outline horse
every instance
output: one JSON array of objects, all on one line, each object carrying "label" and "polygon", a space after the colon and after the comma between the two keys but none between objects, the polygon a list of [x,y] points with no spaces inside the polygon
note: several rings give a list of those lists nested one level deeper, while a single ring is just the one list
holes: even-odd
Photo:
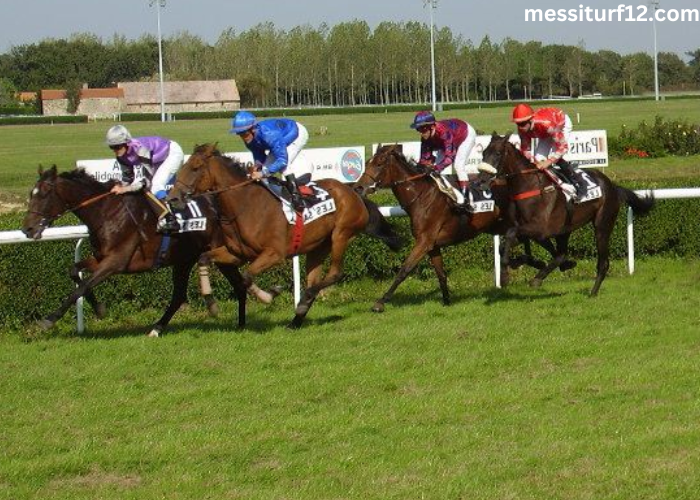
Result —
[{"label": "horse", "polygon": [[[31,191],[28,210],[23,221],[22,231],[29,238],[39,240],[44,230],[65,213],[72,212],[87,226],[93,255],[75,264],[69,273],[77,287],[56,310],[38,323],[44,329],[52,328],[77,299],[84,296],[100,318],[104,315],[105,308],[95,297],[93,288],[110,276],[122,273],[138,273],[165,266],[172,266],[173,296],[164,314],[153,326],[148,335],[155,338],[164,331],[172,317],[187,298],[187,284],[191,270],[199,260],[202,265],[208,261],[207,253],[221,236],[216,229],[207,228],[206,232],[192,232],[174,235],[167,253],[161,250],[163,235],[156,233],[156,218],[145,197],[139,194],[117,196],[109,193],[115,182],[100,183],[81,169],[59,173],[55,165],[46,171],[39,167],[39,178]],[[238,327],[245,327],[246,290],[238,267],[225,259],[213,260],[233,288],[238,301]],[[216,306],[209,289],[204,297],[212,315],[216,314]],[[79,278],[82,271],[87,271],[91,274],[84,279]]]},{"label": "horse", "polygon": [[[374,303],[372,310],[376,312],[384,312],[386,303],[391,300],[397,288],[414,269],[424,256],[428,255],[438,279],[444,305],[450,305],[450,294],[441,249],[474,238],[484,232],[491,234],[503,234],[510,223],[504,216],[503,206],[506,201],[503,189],[495,185],[491,190],[496,203],[494,210],[480,213],[468,213],[456,210],[453,203],[439,188],[426,169],[408,160],[403,154],[400,145],[381,145],[366,165],[364,173],[355,184],[356,191],[363,196],[373,193],[378,188],[390,188],[401,206],[407,213],[411,222],[411,230],[415,240],[414,246],[402,265],[393,283],[384,295]],[[524,241],[526,252],[516,264],[527,264],[542,268],[545,264],[532,258],[528,241]]]},{"label": "horse", "polygon": [[[239,263],[249,262],[249,266],[243,274],[244,284],[250,286],[257,275],[295,255],[306,255],[306,287],[288,328],[299,328],[320,291],[338,282],[343,276],[343,258],[351,240],[361,232],[382,240],[391,250],[398,250],[403,243],[375,204],[363,199],[348,186],[334,179],[324,179],[316,182],[334,200],[335,210],[302,225],[302,231],[295,225],[290,224],[284,214],[279,201],[262,183],[249,179],[247,171],[243,165],[221,154],[213,143],[196,146],[193,153],[177,174],[175,185],[167,197],[172,206],[177,206],[186,200],[207,194],[214,197],[218,213],[218,219],[224,234],[228,251],[239,258]],[[323,274],[323,263],[330,254],[330,263],[327,272]]]},{"label": "horse", "polygon": [[589,223],[593,224],[597,251],[596,279],[590,292],[590,296],[596,296],[609,268],[609,242],[621,205],[626,202],[636,215],[643,216],[651,211],[655,203],[653,195],[640,197],[630,190],[614,183],[602,172],[595,170],[588,170],[584,172],[590,191],[588,196],[576,204],[568,201],[563,191],[555,187],[555,182],[549,173],[536,168],[509,140],[509,135],[504,137],[494,135],[483,154],[483,162],[479,170],[494,173],[497,178],[505,179],[509,195],[513,201],[513,214],[516,224],[506,232],[502,263],[507,274],[508,250],[516,238],[524,236],[539,241],[553,237],[556,243],[556,252],[551,261],[531,281],[532,286],[540,286],[545,278],[565,261],[568,253],[568,244],[571,233]]}]

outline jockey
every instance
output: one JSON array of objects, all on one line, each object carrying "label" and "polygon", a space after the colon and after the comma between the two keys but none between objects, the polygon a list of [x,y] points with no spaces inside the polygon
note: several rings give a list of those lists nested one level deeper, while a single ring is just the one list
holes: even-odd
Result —
[{"label": "jockey", "polygon": [[302,124],[290,119],[270,119],[257,121],[255,116],[249,111],[239,111],[232,117],[232,127],[230,132],[238,135],[252,153],[257,167],[251,174],[252,179],[261,179],[269,188],[274,190],[273,186],[267,182],[267,178],[279,173],[285,176],[285,185],[291,195],[292,204],[297,212],[303,212],[304,208],[303,199],[299,191],[295,174],[287,171],[298,165],[294,162],[309,139],[308,131]]},{"label": "jockey", "polygon": [[[164,233],[177,232],[180,228],[179,223],[164,200],[167,194],[167,185],[172,182],[184,162],[184,154],[182,149],[176,142],[160,137],[141,137],[133,138],[124,125],[115,125],[108,130],[106,136],[106,144],[114,153],[122,171],[122,180],[112,188],[111,192],[118,195],[139,191],[147,187],[146,196],[152,208],[158,217],[157,231]],[[138,164],[142,167],[140,173],[134,169]]]},{"label": "jockey", "polygon": [[410,127],[418,131],[421,136],[421,153],[419,164],[428,167],[441,174],[448,167],[452,165],[457,176],[460,188],[465,196],[465,204],[468,198],[467,194],[469,184],[468,173],[479,173],[476,169],[470,169],[468,163],[469,156],[476,142],[476,132],[470,124],[458,119],[449,119],[437,121],[432,113],[428,111],[421,111],[416,114]]},{"label": "jockey", "polygon": [[[512,120],[517,126],[521,142],[520,148],[524,155],[540,169],[547,169],[556,163],[575,186],[576,196],[580,199],[586,195],[587,191],[586,183],[579,173],[575,171],[570,163],[563,159],[569,148],[569,136],[573,128],[571,120],[563,111],[557,108],[542,108],[535,111],[528,104],[518,104],[513,111]],[[539,142],[533,154],[532,150],[532,138],[537,138]]]}]

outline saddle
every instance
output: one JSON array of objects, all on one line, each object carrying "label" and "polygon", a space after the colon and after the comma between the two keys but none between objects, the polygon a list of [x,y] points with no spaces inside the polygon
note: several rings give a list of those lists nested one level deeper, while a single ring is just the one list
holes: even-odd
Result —
[{"label": "saddle", "polygon": [[562,191],[566,198],[567,202],[573,201],[578,204],[593,200],[602,197],[602,189],[596,179],[578,167],[573,167],[576,174],[583,178],[586,184],[587,192],[585,196],[580,199],[576,198],[576,189],[571,179],[557,166],[555,165],[547,171],[550,177],[557,187]]},{"label": "saddle", "polygon": [[[335,202],[328,192],[323,189],[311,180],[311,174],[306,174],[297,178],[297,186],[305,206],[303,213],[303,223],[305,224],[317,219],[336,210]],[[267,188],[281,203],[283,211],[290,224],[296,224],[296,213],[292,205],[291,194],[286,187],[284,182],[274,177],[269,177]]]},{"label": "saddle", "polygon": [[487,185],[478,180],[470,180],[469,186],[466,199],[461,190],[450,182],[444,177],[436,173],[431,173],[430,176],[435,182],[439,190],[447,196],[452,202],[458,211],[466,211],[472,213],[492,212],[495,208],[495,202],[493,199],[493,195]]}]

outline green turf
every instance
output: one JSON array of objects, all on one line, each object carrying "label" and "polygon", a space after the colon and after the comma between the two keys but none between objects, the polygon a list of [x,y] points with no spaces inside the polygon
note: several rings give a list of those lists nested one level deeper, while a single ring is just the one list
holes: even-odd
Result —
[{"label": "green turf", "polygon": [[593,263],[585,262],[567,275],[557,274],[539,290],[526,286],[531,270],[518,271],[510,290],[494,290],[489,271],[466,269],[450,273],[455,302],[450,308],[440,305],[436,282],[409,279],[383,314],[370,313],[370,304],[389,284],[360,281],[337,286],[314,306],[307,327],[294,333],[283,328],[292,313],[288,295],[273,306],[252,305],[248,330],[229,331],[234,304],[225,304],[223,317],[213,321],[197,310],[175,318],[170,334],[154,341],[141,335],[159,311],[89,323],[90,333],[76,338],[68,319],[50,336],[22,343],[17,336],[0,336],[0,446],[0,498],[99,499],[415,499],[694,499],[700,487],[700,411],[697,388],[700,316],[699,261],[648,259],[639,262],[633,277],[616,261],[598,299],[585,296],[592,283]]}]

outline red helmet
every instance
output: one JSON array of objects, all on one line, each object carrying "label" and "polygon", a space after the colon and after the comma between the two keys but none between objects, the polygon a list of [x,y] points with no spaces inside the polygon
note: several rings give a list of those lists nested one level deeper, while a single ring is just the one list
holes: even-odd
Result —
[{"label": "red helmet", "polygon": [[531,119],[534,115],[534,111],[530,105],[521,103],[515,106],[513,110],[512,119],[513,122],[518,123],[525,122]]}]

